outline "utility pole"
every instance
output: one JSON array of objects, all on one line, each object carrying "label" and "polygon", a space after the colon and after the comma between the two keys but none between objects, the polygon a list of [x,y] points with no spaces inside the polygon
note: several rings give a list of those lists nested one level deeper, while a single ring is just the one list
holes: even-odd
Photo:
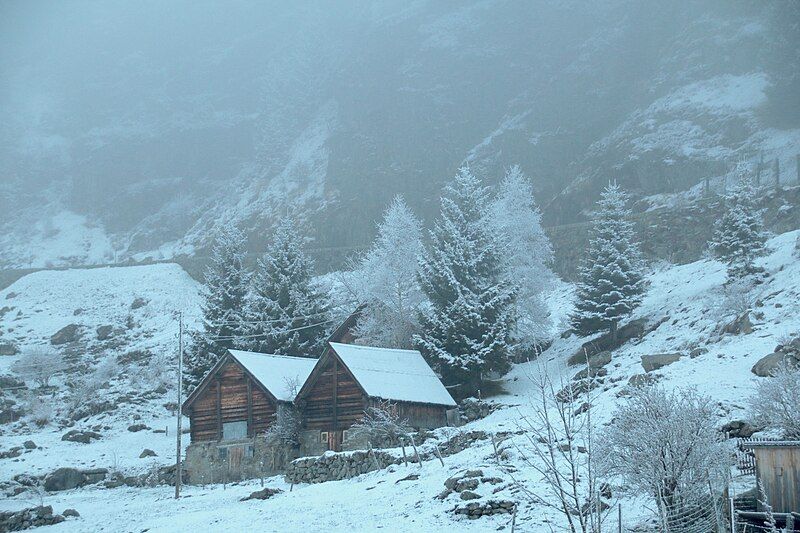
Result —
[{"label": "utility pole", "polygon": [[177,423],[176,442],[177,440],[176,465],[175,498],[179,500],[182,477],[182,463],[181,459],[182,451],[181,443],[182,429],[182,415],[181,411],[182,397],[183,339],[183,329],[182,312],[179,312],[179,334],[178,365],[178,383],[177,406]]}]

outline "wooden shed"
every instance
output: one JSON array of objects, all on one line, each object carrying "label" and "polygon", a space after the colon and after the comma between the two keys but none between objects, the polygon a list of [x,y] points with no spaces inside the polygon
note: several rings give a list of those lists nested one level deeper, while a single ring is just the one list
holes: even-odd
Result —
[{"label": "wooden shed", "polygon": [[382,348],[329,342],[330,348],[319,360],[297,396],[296,403],[303,415],[304,437],[309,442],[316,441],[328,450],[340,451],[347,440],[346,430],[362,417],[367,408],[387,401],[395,406],[401,418],[408,420],[409,424],[418,428],[433,428],[447,425],[447,410],[457,407],[455,401],[418,351]]},{"label": "wooden shed", "polygon": [[316,359],[230,350],[216,364],[182,405],[182,411],[190,420],[191,443],[211,441],[232,441],[250,438],[265,432],[274,421],[280,403],[292,404],[297,392],[313,370]]},{"label": "wooden shed", "polygon": [[[780,513],[800,512],[800,441],[773,440],[755,440],[742,443],[743,447],[752,450],[755,456],[756,472],[756,477],[759,488],[763,487],[764,493],[773,512]],[[759,502],[759,511],[763,511],[761,504]]]}]

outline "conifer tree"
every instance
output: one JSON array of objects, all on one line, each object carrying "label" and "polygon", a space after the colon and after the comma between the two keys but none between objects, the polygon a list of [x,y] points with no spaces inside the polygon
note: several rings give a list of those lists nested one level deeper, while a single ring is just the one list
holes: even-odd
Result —
[{"label": "conifer tree", "polygon": [[645,289],[643,262],[639,246],[635,239],[633,223],[628,218],[630,212],[626,205],[628,196],[615,182],[605,188],[598,203],[599,208],[590,232],[589,246],[579,269],[576,310],[571,318],[574,329],[584,336],[607,329],[614,333],[619,320],[630,314],[640,303]]},{"label": "conifer tree", "polygon": [[739,180],[725,200],[726,211],[717,222],[712,240],[708,245],[715,257],[728,265],[727,272],[729,281],[737,281],[760,270],[754,264],[755,259],[764,253],[766,236],[763,226],[762,213],[756,206],[756,189],[746,172],[739,171]]},{"label": "conifer tree", "polygon": [[313,262],[303,251],[304,237],[297,229],[294,221],[286,219],[279,223],[264,255],[258,262],[253,277],[246,310],[248,329],[245,344],[251,350],[264,353],[317,357],[322,350],[328,319],[326,302],[313,283]]},{"label": "conifer tree", "polygon": [[248,274],[244,266],[245,250],[245,237],[236,227],[228,227],[221,230],[213,245],[210,262],[204,273],[203,329],[192,334],[193,343],[187,355],[185,381],[188,390],[193,389],[224,353],[227,349],[241,347],[241,337],[244,333],[243,315],[248,285]]},{"label": "conifer tree", "polygon": [[548,336],[552,324],[546,297],[556,278],[549,266],[553,258],[553,249],[541,223],[541,213],[536,205],[531,182],[522,172],[518,165],[509,169],[498,188],[498,193],[491,203],[487,224],[496,232],[499,242],[503,243],[502,259],[504,272],[509,282],[518,285],[516,323],[512,336],[516,345],[526,348],[530,348]]},{"label": "conifer tree", "polygon": [[419,331],[419,306],[424,299],[417,280],[418,266],[417,258],[423,252],[421,224],[399,195],[392,201],[378,227],[378,234],[371,248],[359,259],[350,272],[343,273],[340,279],[357,303],[367,305],[360,315],[355,333],[371,345],[398,348],[408,348],[412,346],[412,335]]},{"label": "conifer tree", "polygon": [[414,343],[423,354],[439,371],[446,384],[461,384],[465,394],[472,394],[479,390],[485,373],[490,371],[505,372],[508,368],[508,349],[510,333],[514,322],[514,309],[515,287],[505,280],[502,269],[501,248],[483,219],[488,207],[487,191],[468,168],[461,168],[452,183],[446,187],[441,203],[441,215],[431,232],[431,245],[420,259],[420,286],[430,302],[421,313],[422,334],[414,336]]}]

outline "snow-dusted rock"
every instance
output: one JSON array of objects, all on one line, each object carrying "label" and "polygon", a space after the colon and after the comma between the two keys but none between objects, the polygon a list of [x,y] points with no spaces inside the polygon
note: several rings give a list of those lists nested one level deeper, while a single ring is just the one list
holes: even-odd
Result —
[{"label": "snow-dusted rock", "polygon": [[59,468],[50,474],[45,478],[44,489],[49,492],[53,492],[73,489],[84,485],[87,481],[87,477],[77,469],[73,468]]},{"label": "snow-dusted rock", "polygon": [[683,354],[677,353],[667,353],[663,354],[643,355],[641,357],[641,363],[644,370],[649,373],[671,364],[679,360]]},{"label": "snow-dusted rock", "polygon": [[781,351],[777,351],[762,358],[752,367],[751,372],[760,377],[770,377],[782,363],[788,363],[796,365],[800,365],[800,357],[794,354],[788,354]]},{"label": "snow-dusted rock", "polygon": [[50,341],[51,345],[61,345],[76,341],[80,338],[81,332],[81,326],[77,324],[69,324],[59,330],[51,336]]}]

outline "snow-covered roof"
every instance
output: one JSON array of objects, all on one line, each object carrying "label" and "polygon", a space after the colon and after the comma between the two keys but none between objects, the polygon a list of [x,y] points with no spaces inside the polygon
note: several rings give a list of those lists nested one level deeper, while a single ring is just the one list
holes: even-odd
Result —
[{"label": "snow-covered roof", "polygon": [[412,350],[391,349],[330,342],[331,347],[347,367],[369,396],[396,401],[425,403],[450,406],[457,405],[452,397],[419,352]]},{"label": "snow-covered roof", "polygon": [[229,350],[230,355],[239,362],[245,369],[280,401],[293,402],[296,394],[305,382],[316,364],[317,359],[259,353],[236,350]]}]

